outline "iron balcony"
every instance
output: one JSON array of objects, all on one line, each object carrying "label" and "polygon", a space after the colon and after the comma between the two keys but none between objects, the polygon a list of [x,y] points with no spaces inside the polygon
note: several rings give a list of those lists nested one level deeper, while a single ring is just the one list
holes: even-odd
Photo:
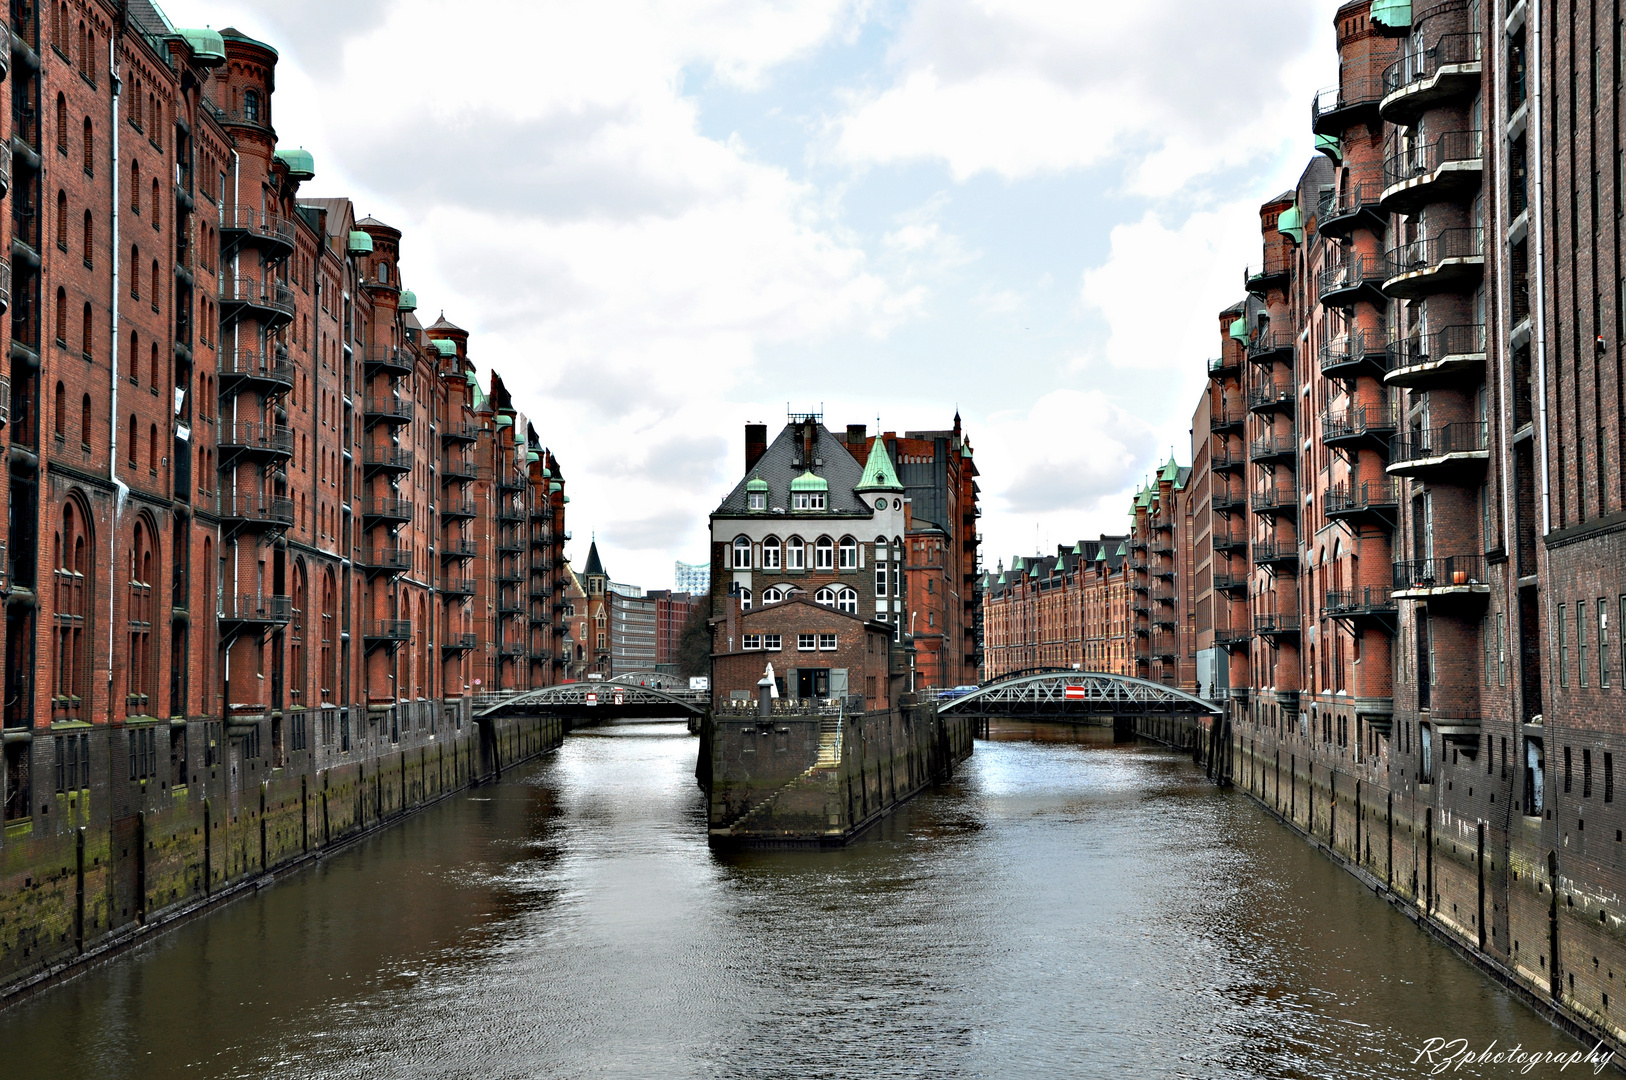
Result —
[{"label": "iron balcony", "polygon": [[219,502],[219,514],[222,520],[238,528],[287,528],[292,526],[294,518],[294,504],[291,498],[249,494],[234,494],[222,492]]},{"label": "iron balcony", "polygon": [[286,284],[274,279],[268,280],[245,275],[233,276],[222,273],[217,281],[218,297],[223,317],[228,321],[245,312],[263,325],[274,327],[291,320],[294,312],[293,294]]},{"label": "iron balcony", "polygon": [[1213,578],[1213,587],[1215,591],[1223,592],[1231,595],[1246,598],[1250,585],[1250,580],[1247,574],[1240,574],[1228,571],[1215,571]]},{"label": "iron balcony", "polygon": [[530,542],[532,547],[547,549],[552,546],[552,539],[550,535],[550,531],[545,527],[531,533]]},{"label": "iron balcony", "polygon": [[1486,326],[1482,323],[1447,326],[1427,336],[1396,343],[1390,346],[1388,370],[1383,377],[1388,384],[1418,389],[1430,389],[1478,382],[1483,377],[1486,360]]},{"label": "iron balcony", "polygon": [[439,435],[443,443],[454,443],[458,442],[471,443],[476,441],[478,437],[478,425],[467,422],[457,422],[444,424],[439,431]]},{"label": "iron balcony", "polygon": [[410,472],[414,462],[413,450],[404,447],[367,445],[363,449],[362,459],[365,477],[380,473],[400,474]]},{"label": "iron balcony", "polygon": [[1212,544],[1215,551],[1228,553],[1241,552],[1245,553],[1250,545],[1247,536],[1238,536],[1228,531],[1224,532],[1215,531],[1212,535]]},{"label": "iron balcony", "polygon": [[366,398],[364,404],[364,421],[367,427],[379,423],[394,425],[410,423],[414,417],[414,402],[397,398],[392,396]]},{"label": "iron balcony", "polygon": [[378,644],[393,646],[409,641],[412,633],[411,620],[393,619],[368,620],[364,636],[368,644]]},{"label": "iron balcony", "polygon": [[1214,492],[1211,498],[1211,507],[1214,512],[1225,514],[1239,513],[1245,509],[1247,504],[1245,496],[1239,492],[1233,492],[1227,489],[1219,489]]},{"label": "iron balcony", "polygon": [[1364,253],[1346,252],[1320,271],[1318,298],[1324,306],[1346,309],[1361,301],[1381,306],[1387,302],[1382,289],[1382,283],[1391,276],[1387,256],[1381,253]]},{"label": "iron balcony", "polygon": [[1274,485],[1263,490],[1254,492],[1251,499],[1252,511],[1263,516],[1296,516],[1298,495],[1296,485]]},{"label": "iron balcony", "polygon": [[1247,628],[1216,627],[1214,631],[1215,642],[1217,646],[1229,649],[1247,645],[1251,640],[1253,636],[1251,629]]},{"label": "iron balcony", "polygon": [[1233,376],[1240,370],[1240,361],[1232,350],[1226,348],[1221,356],[1208,360],[1208,372],[1211,378],[1217,376],[1223,378]]},{"label": "iron balcony", "polygon": [[268,262],[274,262],[292,254],[295,246],[295,229],[291,219],[256,207],[227,205],[221,211],[219,228],[225,235],[222,239],[228,245],[234,241],[266,252]]},{"label": "iron balcony", "polygon": [[1293,363],[1295,338],[1289,331],[1267,329],[1256,333],[1247,348],[1247,355],[1250,362],[1261,364],[1279,362],[1290,365]]},{"label": "iron balcony", "polygon": [[1256,613],[1254,620],[1254,630],[1256,634],[1267,639],[1275,640],[1298,637],[1300,632],[1300,616],[1296,611],[1288,612],[1276,612]]},{"label": "iron balcony", "polygon": [[1336,485],[1328,489],[1324,499],[1324,515],[1330,520],[1379,525],[1392,531],[1397,525],[1399,504],[1399,481],[1392,479],[1383,479]]},{"label": "iron balcony", "polygon": [[1381,626],[1393,633],[1396,623],[1397,606],[1391,588],[1387,586],[1367,586],[1355,589],[1327,591],[1322,616],[1339,619],[1357,625],[1369,623]]},{"label": "iron balcony", "polygon": [[1482,472],[1489,462],[1488,425],[1484,420],[1453,423],[1394,436],[1390,442],[1390,461],[1386,468],[1388,474],[1443,482],[1465,478]]},{"label": "iron balcony", "polygon": [[366,527],[383,524],[399,524],[409,522],[413,519],[413,506],[409,500],[397,498],[373,498],[362,501],[362,514]]},{"label": "iron balcony", "polygon": [[413,553],[411,547],[380,547],[365,552],[362,559],[363,566],[371,574],[397,574],[411,571],[413,563]]},{"label": "iron balcony", "polygon": [[1385,70],[1383,80],[1384,95],[1379,106],[1382,120],[1396,125],[1411,126],[1424,111],[1450,102],[1471,100],[1478,90],[1481,79],[1481,41],[1479,33],[1451,33],[1441,35],[1430,48],[1414,51],[1408,47],[1406,55]]},{"label": "iron balcony", "polygon": [[1323,376],[1328,378],[1352,380],[1363,374],[1382,379],[1390,363],[1387,342],[1381,334],[1372,331],[1353,330],[1344,338],[1322,346],[1320,352],[1320,368]]},{"label": "iron balcony", "polygon": [[1330,412],[1322,417],[1322,431],[1323,443],[1330,448],[1357,448],[1365,444],[1380,451],[1387,450],[1388,441],[1398,429],[1398,408],[1394,403],[1386,402],[1350,405],[1336,413]]},{"label": "iron balcony", "polygon": [[505,472],[498,476],[497,486],[500,491],[509,492],[516,492],[524,490],[528,483],[528,476]]},{"label": "iron balcony", "polygon": [[1255,464],[1283,464],[1291,466],[1295,462],[1298,449],[1298,440],[1296,432],[1290,431],[1284,434],[1267,433],[1254,441],[1250,448],[1250,455]]},{"label": "iron balcony", "polygon": [[1440,293],[1457,293],[1470,291],[1482,280],[1484,272],[1484,229],[1475,227],[1445,229],[1434,235],[1403,243],[1390,250],[1389,255],[1391,277],[1383,283],[1385,295],[1400,299],[1416,299]]},{"label": "iron balcony", "polygon": [[1480,187],[1483,169],[1482,133],[1474,130],[1446,132],[1427,143],[1396,146],[1391,142],[1390,152],[1385,158],[1382,206],[1385,213],[1412,214],[1426,204],[1450,201],[1464,201]]},{"label": "iron balcony", "polygon": [[528,515],[523,507],[516,507],[510,504],[499,504],[496,514],[497,520],[504,523],[514,524],[523,523]]},{"label": "iron balcony", "polygon": [[1345,180],[1340,189],[1328,192],[1318,205],[1317,227],[1321,235],[1329,238],[1345,239],[1358,227],[1379,233],[1387,228],[1387,221],[1380,209],[1383,187],[1379,172],[1374,167],[1366,178]]},{"label": "iron balcony", "polygon": [[525,642],[513,641],[504,641],[499,644],[499,655],[506,657],[520,657],[526,655],[527,649]]},{"label": "iron balcony", "polygon": [[1244,286],[1248,293],[1263,297],[1271,289],[1285,287],[1290,273],[1291,259],[1286,243],[1274,245],[1266,251],[1263,262],[1259,265],[1248,267],[1244,274]]},{"label": "iron balcony", "polygon": [[497,603],[497,611],[500,616],[511,616],[525,613],[526,609],[525,603],[518,599],[512,599],[505,597],[500,597]]},{"label": "iron balcony", "polygon": [[1246,467],[1248,460],[1247,454],[1241,449],[1232,447],[1227,443],[1212,451],[1210,457],[1210,469],[1217,473],[1234,472],[1239,473]]},{"label": "iron balcony", "polygon": [[1467,554],[1397,562],[1393,564],[1393,595],[1395,599],[1432,599],[1458,597],[1488,597],[1489,586],[1485,576],[1485,560],[1483,555]]},{"label": "iron balcony", "polygon": [[475,648],[478,643],[477,636],[473,632],[447,635],[442,641],[442,649],[449,652],[469,651]]},{"label": "iron balcony", "polygon": [[440,504],[439,511],[443,518],[450,519],[472,518],[476,516],[476,508],[473,500],[446,501]]},{"label": "iron balcony", "polygon": [[447,578],[442,581],[441,591],[446,594],[456,596],[471,596],[475,594],[476,582],[471,578]]},{"label": "iron balcony", "polygon": [[258,351],[246,349],[236,350],[222,348],[218,356],[217,371],[222,393],[228,396],[246,391],[256,392],[265,397],[286,392],[292,388],[295,375],[293,364],[283,355],[268,356]]},{"label": "iron balcony", "polygon": [[1377,118],[1379,104],[1383,97],[1384,85],[1382,75],[1376,72],[1364,74],[1352,69],[1341,80],[1340,84],[1317,91],[1312,100],[1312,132],[1319,135],[1341,135],[1347,127],[1360,123],[1370,124]]},{"label": "iron balcony", "polygon": [[470,539],[454,539],[446,542],[439,550],[442,560],[472,558],[478,554],[477,541]]},{"label": "iron balcony", "polygon": [[1272,380],[1260,380],[1250,387],[1248,394],[1248,404],[1250,411],[1257,413],[1266,413],[1278,410],[1291,414],[1295,408],[1298,388],[1289,380],[1279,382]]},{"label": "iron balcony", "polygon": [[1296,569],[1298,561],[1298,548],[1296,540],[1285,541],[1271,540],[1253,544],[1253,560],[1256,565],[1269,568],[1274,572],[1284,568]]},{"label": "iron balcony", "polygon": [[270,626],[287,624],[292,618],[291,597],[284,595],[234,594],[223,594],[220,599],[218,618],[223,623],[231,623],[237,626]]},{"label": "iron balcony", "polygon": [[412,369],[412,359],[405,351],[393,346],[376,345],[366,347],[363,351],[363,359],[364,373],[369,376],[374,374],[397,375],[409,374]]},{"label": "iron balcony", "polygon": [[460,458],[448,457],[441,470],[441,479],[446,483],[476,480],[480,472],[477,464]]},{"label": "iron balcony", "polygon": [[1212,413],[1210,419],[1210,427],[1213,432],[1219,434],[1242,430],[1249,413],[1238,400],[1226,399],[1219,408]]},{"label": "iron balcony", "polygon": [[293,435],[289,429],[255,421],[222,421],[218,427],[217,443],[224,458],[231,459],[251,458],[264,461],[279,460],[291,457],[293,452]]}]

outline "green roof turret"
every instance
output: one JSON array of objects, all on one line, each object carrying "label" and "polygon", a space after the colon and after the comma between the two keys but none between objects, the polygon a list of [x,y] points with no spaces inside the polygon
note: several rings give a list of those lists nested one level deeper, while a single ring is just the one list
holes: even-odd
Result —
[{"label": "green roof turret", "polygon": [[285,166],[291,179],[302,182],[313,179],[315,175],[313,154],[302,148],[277,150],[274,157]]},{"label": "green roof turret", "polygon": [[809,470],[807,470],[792,480],[790,486],[791,492],[826,492],[830,489],[828,481]]},{"label": "green roof turret", "polygon": [[855,486],[854,491],[862,493],[872,491],[902,492],[904,488],[898,478],[883,440],[877,437],[873,442],[869,454],[860,482]]}]

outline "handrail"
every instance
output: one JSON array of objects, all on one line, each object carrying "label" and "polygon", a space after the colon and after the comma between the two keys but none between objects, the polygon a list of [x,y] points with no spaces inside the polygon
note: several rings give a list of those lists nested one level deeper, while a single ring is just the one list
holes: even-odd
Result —
[{"label": "handrail", "polygon": [[1419,52],[1409,52],[1385,70],[1383,78],[1385,96],[1414,83],[1433,77],[1444,67],[1477,63],[1482,60],[1480,34],[1476,32],[1444,33],[1434,45]]}]

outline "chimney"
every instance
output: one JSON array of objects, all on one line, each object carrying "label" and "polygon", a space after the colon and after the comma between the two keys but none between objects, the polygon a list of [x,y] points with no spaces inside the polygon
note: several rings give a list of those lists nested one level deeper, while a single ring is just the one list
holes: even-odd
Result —
[{"label": "chimney", "polygon": [[745,425],[745,471],[748,476],[756,464],[765,453],[767,445],[765,424],[754,423]]},{"label": "chimney", "polygon": [[814,462],[814,451],[816,436],[815,420],[808,419],[803,422],[802,432],[803,452],[803,468],[812,469]]},{"label": "chimney", "polygon": [[855,453],[860,452],[865,446],[867,431],[867,426],[862,424],[849,424],[847,428],[846,441],[848,448]]}]

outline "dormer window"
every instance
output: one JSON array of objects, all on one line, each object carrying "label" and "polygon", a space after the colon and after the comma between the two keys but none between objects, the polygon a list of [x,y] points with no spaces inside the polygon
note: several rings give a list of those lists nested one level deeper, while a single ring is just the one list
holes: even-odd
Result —
[{"label": "dormer window", "polygon": [[750,493],[748,496],[748,509],[754,511],[761,511],[766,509],[766,495],[762,493]]},{"label": "dormer window", "polygon": [[819,510],[825,510],[825,492],[797,492],[794,496],[793,508],[800,511]]}]

